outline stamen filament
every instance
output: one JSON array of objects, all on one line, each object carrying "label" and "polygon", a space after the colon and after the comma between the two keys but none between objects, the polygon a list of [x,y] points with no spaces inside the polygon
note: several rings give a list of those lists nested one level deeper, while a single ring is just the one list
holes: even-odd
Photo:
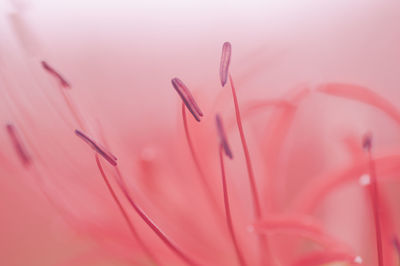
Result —
[{"label": "stamen filament", "polygon": [[79,126],[82,129],[86,130],[83,120],[79,112],[74,103],[74,102],[64,90],[60,90],[60,91],[65,102],[68,108],[76,122]]},{"label": "stamen filament", "polygon": [[96,164],[107,187],[107,188],[121,213],[129,228],[129,229],[133,236],[137,241],[139,245],[146,254],[155,262],[159,265],[155,256],[150,250],[139,235],[136,230],[133,224],[126,211],[115,192],[111,185],[107,176],[105,173],[98,156],[98,154],[95,155]]},{"label": "stamen filament", "polygon": [[[236,91],[231,75],[229,75],[229,79],[231,87],[235,109],[236,120],[245,157],[246,164],[250,186],[252,198],[253,205],[253,209],[256,220],[260,220],[262,217],[261,208],[254,174],[249,152],[243,128],[239,106],[236,94]],[[270,265],[268,255],[269,257],[269,250],[267,240],[265,236],[260,235],[259,237],[261,258],[262,265]]]},{"label": "stamen filament", "polygon": [[227,187],[225,170],[223,156],[223,152],[224,148],[223,148],[222,144],[220,144],[219,153],[221,172],[222,181],[223,189],[224,202],[226,219],[227,224],[228,228],[235,250],[239,262],[242,266],[246,265],[246,263],[243,254],[237,241],[233,226],[230,207],[229,198]]},{"label": "stamen filament", "polygon": [[[65,92],[64,90],[60,90],[60,91],[65,102],[74,119],[75,119],[78,124],[80,128],[85,129],[85,127],[82,119],[78,111],[73,102]],[[70,89],[71,87],[69,83],[62,77],[60,73],[59,73],[53,68],[45,61],[41,61],[42,67],[51,75],[58,79],[63,89],[67,88]]]},{"label": "stamen filament", "polygon": [[214,194],[211,189],[208,182],[207,181],[206,176],[202,168],[193,144],[190,133],[188,125],[186,111],[185,105],[186,104],[182,103],[182,116],[184,129],[186,138],[193,161],[197,170],[199,174],[202,185],[205,191],[209,196],[210,197],[206,197],[210,200],[210,203],[215,211],[218,215],[220,211],[218,207],[217,201]]},{"label": "stamen filament", "polygon": [[378,257],[378,266],[384,266],[383,251],[382,234],[381,223],[379,213],[380,206],[379,205],[379,194],[377,180],[375,165],[372,155],[371,148],[372,150],[372,141],[371,136],[367,135],[363,141],[363,148],[367,151],[368,157],[369,174],[371,179],[370,185],[368,186],[372,204],[374,220],[376,236],[376,241]]},{"label": "stamen filament", "polygon": [[118,183],[122,191],[129,203],[140,217],[161,240],[165,245],[183,261],[188,265],[195,266],[200,265],[187,255],[163,232],[145,213],[134,201],[131,196],[123,180],[124,180],[120,172],[116,166],[118,178]]},{"label": "stamen filament", "polygon": [[245,157],[248,174],[252,194],[253,204],[255,215],[257,219],[261,218],[261,208],[256,184],[252,165],[248,148],[246,139],[244,133],[239,106],[236,94],[236,91],[231,75],[229,75],[230,84],[231,86],[234,103],[235,108],[236,120],[240,135],[240,137]]}]

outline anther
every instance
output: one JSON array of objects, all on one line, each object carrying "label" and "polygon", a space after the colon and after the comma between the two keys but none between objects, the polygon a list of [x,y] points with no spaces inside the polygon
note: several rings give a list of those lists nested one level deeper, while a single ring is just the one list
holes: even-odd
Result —
[{"label": "anther", "polygon": [[203,114],[193,97],[191,93],[184,83],[178,78],[172,78],[171,82],[174,88],[177,92],[188,109],[192,114],[197,121],[200,122],[200,117],[204,116],[203,115]]},{"label": "anther", "polygon": [[368,152],[369,151],[371,150],[372,146],[372,134],[370,133],[366,133],[363,138],[362,141],[362,146],[364,150]]},{"label": "anther", "polygon": [[394,236],[392,240],[393,245],[398,255],[399,257],[400,255],[400,243],[398,238],[396,237],[398,236]]},{"label": "anther", "polygon": [[233,155],[228,143],[227,139],[223,125],[221,117],[217,114],[216,117],[216,122],[217,130],[220,141],[221,146],[223,149],[226,155],[231,159],[233,159]]},{"label": "anther", "polygon": [[42,66],[46,71],[57,79],[58,79],[60,83],[63,88],[69,88],[71,87],[69,83],[64,79],[60,73],[59,73],[53,68],[45,61],[41,61]]},{"label": "anther", "polygon": [[86,135],[80,131],[76,129],[75,132],[76,135],[84,141],[95,151],[99,154],[112,165],[115,166],[117,165],[117,159],[113,154],[109,152],[104,148],[91,139]]},{"label": "anther", "polygon": [[16,130],[15,126],[11,124],[7,124],[6,127],[7,132],[12,142],[17,154],[21,161],[24,166],[27,167],[31,164],[31,158],[22,142],[17,133]]},{"label": "anther", "polygon": [[224,87],[227,82],[228,78],[229,69],[231,54],[231,45],[229,42],[225,42],[223,45],[221,58],[220,65],[220,77],[221,85]]}]

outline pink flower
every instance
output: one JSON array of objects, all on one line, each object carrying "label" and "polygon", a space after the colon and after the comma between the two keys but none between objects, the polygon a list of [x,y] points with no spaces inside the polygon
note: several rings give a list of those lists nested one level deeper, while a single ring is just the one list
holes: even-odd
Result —
[{"label": "pink flower", "polygon": [[[87,14],[99,15],[100,19],[80,19],[74,4],[60,3],[61,7],[73,13],[66,20],[59,19],[57,7],[50,3],[39,5],[24,5],[17,1],[8,6],[8,16],[2,19],[5,39],[1,45],[0,61],[1,117],[4,129],[1,135],[0,170],[2,178],[1,192],[3,205],[0,248],[8,253],[0,257],[4,265],[305,265],[396,265],[399,258],[397,200],[398,167],[400,162],[398,129],[400,114],[397,90],[400,53],[394,48],[399,41],[397,27],[399,5],[395,3],[386,6],[361,3],[332,5],[333,11],[312,1],[310,9],[292,8],[299,13],[293,16],[280,5],[268,7],[285,14],[285,19],[263,15],[266,6],[231,9],[225,5],[215,7],[217,15],[210,17],[210,22],[196,28],[196,23],[205,19],[190,18],[191,8],[181,3],[175,6],[164,6],[172,15],[145,5],[135,7],[153,14],[147,16],[136,10],[134,18],[127,23],[132,6],[117,2],[118,9],[100,2],[96,8],[103,6],[111,9]],[[343,8],[354,4],[354,17],[340,21]],[[247,10],[252,11],[242,25],[238,16]],[[54,16],[40,14],[46,5]],[[255,35],[248,31],[262,22],[267,26],[255,28]],[[222,26],[222,30],[209,30],[214,24]],[[318,11],[321,17],[313,18],[311,10]],[[176,7],[188,9],[184,13],[176,11]],[[290,32],[293,36],[279,36]]]}]

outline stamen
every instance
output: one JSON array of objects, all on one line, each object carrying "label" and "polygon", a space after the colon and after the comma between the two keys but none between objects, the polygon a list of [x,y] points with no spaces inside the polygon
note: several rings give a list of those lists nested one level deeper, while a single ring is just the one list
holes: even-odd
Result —
[{"label": "stamen", "polygon": [[60,84],[63,88],[71,88],[70,84],[62,77],[60,73],[59,73],[53,68],[45,61],[41,61],[42,66],[46,71],[57,79],[59,80]]},{"label": "stamen", "polygon": [[[223,152],[224,148],[222,142],[220,145],[219,153],[220,161],[221,173],[223,189],[224,202],[226,219],[227,224],[228,228],[235,250],[240,265],[246,265],[246,263],[240,247],[236,238],[236,233],[235,235],[231,213],[229,199],[228,191],[227,187],[225,170],[223,156]],[[217,126],[218,124],[218,115],[217,117]]]},{"label": "stamen", "polygon": [[98,144],[83,133],[80,131],[76,129],[75,132],[76,135],[84,141],[94,150],[99,154],[112,165],[115,166],[117,165],[117,161],[116,163],[117,158],[111,153],[109,152],[104,148],[99,145]]},{"label": "stamen", "polygon": [[241,118],[239,106],[236,94],[236,90],[234,86],[233,81],[231,76],[229,76],[231,88],[232,88],[232,92],[234,103],[235,108],[236,120],[239,131],[243,149],[245,156],[248,173],[252,195],[253,202],[255,215],[257,219],[261,218],[261,208],[256,184],[252,165],[248,148],[246,139],[245,137],[242,123]]},{"label": "stamen", "polygon": [[231,159],[233,159],[233,155],[229,145],[227,139],[223,125],[221,117],[217,113],[216,118],[216,122],[217,130],[220,141],[221,146],[223,149],[226,155]]},{"label": "stamen", "polygon": [[7,124],[6,127],[7,132],[12,142],[17,154],[21,161],[24,166],[27,167],[31,164],[32,161],[30,156],[17,133],[16,130],[15,126],[11,124]]},{"label": "stamen", "polygon": [[172,78],[171,82],[174,88],[177,92],[188,109],[192,114],[197,121],[200,122],[200,117],[204,116],[203,115],[203,114],[193,97],[189,90],[183,82],[178,78]]},{"label": "stamen", "polygon": [[[228,74],[232,93],[235,110],[236,120],[239,132],[243,150],[245,157],[246,164],[250,186],[251,193],[254,213],[256,220],[260,220],[262,218],[261,207],[254,175],[252,164],[250,157],[250,155],[247,144],[242,123],[240,110],[236,94],[236,90],[233,81],[232,76]],[[272,263],[270,263],[268,242],[265,236],[259,236],[259,242],[261,258],[261,265],[268,265]]]},{"label": "stamen", "polygon": [[378,266],[384,266],[383,253],[383,245],[382,240],[381,223],[379,213],[379,196],[377,180],[376,173],[375,164],[373,160],[371,151],[372,147],[372,134],[366,134],[363,139],[362,145],[368,154],[368,158],[370,181],[370,186],[368,186],[369,191],[373,210],[374,221],[375,225],[376,237],[376,241],[378,257]]},{"label": "stamen", "polygon": [[231,56],[231,45],[229,42],[225,42],[223,45],[221,58],[220,65],[220,77],[221,85],[224,87],[228,79],[229,68]]}]

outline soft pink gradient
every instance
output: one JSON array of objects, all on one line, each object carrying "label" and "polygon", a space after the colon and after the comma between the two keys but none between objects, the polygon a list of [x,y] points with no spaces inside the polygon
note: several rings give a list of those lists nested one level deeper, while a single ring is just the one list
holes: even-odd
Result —
[{"label": "soft pink gradient", "polygon": [[[265,253],[271,265],[320,265],[340,259],[346,265],[358,255],[363,259],[363,265],[378,266],[373,212],[369,188],[359,184],[360,177],[370,173],[368,155],[362,148],[362,140],[366,133],[372,133],[372,149],[379,192],[379,217],[381,222],[384,266],[395,266],[399,258],[391,239],[400,233],[398,172],[400,164],[400,90],[400,4],[395,1],[262,1],[234,2],[134,1],[22,1],[0,2],[0,122],[3,128],[0,134],[0,264],[9,266],[96,265],[153,265],[149,256],[132,236],[98,169],[93,150],[73,133],[76,128],[82,131],[118,158],[118,167],[135,202],[184,253],[201,265],[238,265],[238,260],[226,222],[215,115],[221,114],[234,159],[223,158],[234,230],[240,250],[248,265],[260,265],[260,239],[266,239]],[[156,259],[164,265],[186,265],[139,217],[118,187],[119,173],[101,157],[100,164],[137,231]],[[219,70],[222,45],[226,40],[233,44],[230,70],[235,86],[262,212],[260,221],[254,214],[253,200],[229,82],[222,89]],[[204,115],[199,124],[186,111],[187,127],[197,156],[200,173],[189,149],[181,112],[181,101],[170,82],[178,76],[192,92]],[[31,167],[23,167],[6,130],[6,123],[13,123],[32,160]],[[71,89],[61,87],[58,78],[41,67],[43,59],[71,85]]]}]

